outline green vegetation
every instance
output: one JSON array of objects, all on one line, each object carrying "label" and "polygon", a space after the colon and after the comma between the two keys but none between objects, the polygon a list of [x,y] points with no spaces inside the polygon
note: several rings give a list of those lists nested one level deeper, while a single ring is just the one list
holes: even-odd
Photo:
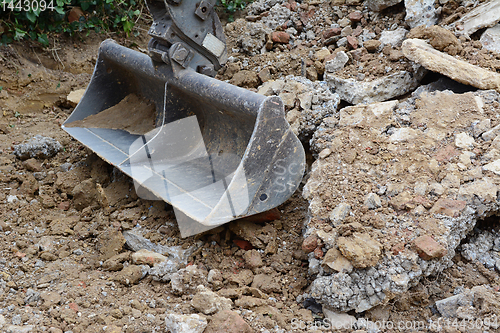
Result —
[{"label": "green vegetation", "polygon": [[223,9],[223,10],[229,14],[229,21],[233,21],[234,19],[234,14],[239,10],[243,10],[246,6],[248,4],[252,2],[254,0],[218,0],[219,4]]},{"label": "green vegetation", "polygon": [[128,35],[132,32],[135,23],[142,14],[138,7],[142,8],[143,0],[22,0],[0,0],[0,22],[1,44],[7,44],[15,40],[27,39],[36,40],[45,46],[49,45],[48,36],[52,33],[68,33],[72,35],[77,32],[88,32],[92,30],[97,32],[106,31],[123,31]]},{"label": "green vegetation", "polygon": [[[37,41],[45,46],[49,46],[49,35],[59,33],[66,33],[73,35],[78,32],[86,32],[87,34],[91,31],[102,32],[123,32],[129,35],[133,33],[138,34],[133,28],[141,16],[143,10],[147,10],[143,0],[0,0],[0,44],[7,44],[15,40],[29,39]],[[229,21],[233,20],[236,12],[245,8],[247,4],[254,0],[218,0],[218,5],[221,10],[229,15]]]}]

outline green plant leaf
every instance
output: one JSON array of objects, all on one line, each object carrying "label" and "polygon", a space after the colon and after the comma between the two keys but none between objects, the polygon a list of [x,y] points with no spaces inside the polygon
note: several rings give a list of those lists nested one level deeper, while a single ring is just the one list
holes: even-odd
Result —
[{"label": "green plant leaf", "polygon": [[86,1],[84,1],[80,3],[81,7],[81,8],[83,11],[87,11],[90,6],[90,3]]},{"label": "green plant leaf", "polygon": [[[4,45],[10,43],[14,40],[21,40],[27,38],[38,41],[45,46],[49,45],[49,36],[53,33],[67,33],[72,36],[79,31],[87,33],[91,31],[100,32],[121,31],[129,35],[133,32],[135,36],[138,31],[133,31],[136,18],[141,16],[144,0],[44,0],[48,7],[42,11],[40,6],[36,11],[30,10],[26,11],[22,5],[19,9],[18,4],[31,3],[38,0],[0,0],[18,7],[6,15],[0,13],[4,32],[0,37],[0,44]],[[65,16],[72,7],[79,7],[86,12],[86,17],[79,21],[69,23]],[[237,1],[238,3],[245,0],[222,0],[227,4]]]},{"label": "green plant leaf", "polygon": [[123,27],[124,31],[128,34],[131,32],[134,25],[134,23],[130,21],[129,22],[128,20],[123,22]]},{"label": "green plant leaf", "polygon": [[40,34],[37,39],[42,45],[46,46],[46,47],[50,45],[50,44],[47,34]]},{"label": "green plant leaf", "polygon": [[26,31],[24,31],[20,29],[17,27],[16,26],[15,31],[14,40],[17,40],[18,41],[22,39],[26,35]]},{"label": "green plant leaf", "polygon": [[26,12],[26,16],[30,22],[31,21],[32,23],[36,22],[38,15],[37,16],[35,12],[28,11],[30,12]]},{"label": "green plant leaf", "polygon": [[0,42],[1,45],[6,45],[12,43],[13,41],[12,37],[9,36],[5,34],[3,34]]}]

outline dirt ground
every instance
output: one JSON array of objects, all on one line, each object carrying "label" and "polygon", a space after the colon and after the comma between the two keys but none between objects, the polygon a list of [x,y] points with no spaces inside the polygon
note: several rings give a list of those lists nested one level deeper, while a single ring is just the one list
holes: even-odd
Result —
[{"label": "dirt ground", "polygon": [[[315,277],[308,273],[308,257],[302,249],[304,226],[308,213],[308,202],[302,198],[302,185],[292,198],[278,208],[281,214],[280,219],[263,224],[233,222],[203,234],[184,239],[180,237],[173,211],[162,202],[138,198],[132,181],[66,134],[60,127],[75,108],[65,99],[71,91],[85,88],[90,81],[100,42],[111,36],[121,44],[139,51],[147,50],[147,26],[143,26],[139,38],[90,34],[89,38],[60,36],[54,49],[43,49],[29,41],[0,47],[0,170],[0,314],[7,323],[3,326],[16,325],[14,332],[164,332],[166,313],[189,314],[198,313],[191,304],[195,291],[175,291],[170,282],[155,281],[150,275],[137,277],[133,269],[130,249],[125,246],[122,232],[140,226],[143,236],[158,245],[187,247],[202,244],[188,259],[188,265],[197,267],[203,276],[215,271],[220,277],[204,284],[234,302],[233,308],[255,332],[300,332],[309,330],[293,327],[294,320],[313,322],[324,317],[314,301],[301,297]],[[353,316],[374,321],[419,321],[438,320],[435,301],[454,295],[457,288],[468,288],[488,284],[500,289],[500,277],[496,271],[466,260],[457,254],[454,259],[455,265],[435,276],[426,277],[408,292],[396,297],[387,304]],[[290,75],[302,75],[304,58],[306,68],[315,68],[317,79],[322,79],[321,66],[309,52],[313,44],[307,43],[289,50],[278,43],[268,52],[251,56],[240,52],[230,53],[234,60],[220,71],[218,78],[230,81],[242,69],[259,74],[265,64],[271,64],[270,77],[275,79]],[[13,147],[39,134],[56,139],[64,147],[55,157],[22,161],[13,154]],[[360,69],[359,64],[349,63],[339,76],[357,78],[360,73],[369,78],[386,75],[386,64],[401,59],[396,53],[391,61],[368,53],[362,60],[366,65]],[[482,51],[473,40],[465,42],[458,56],[489,69],[499,70],[500,55]],[[387,20],[368,21],[364,27],[377,33],[403,18],[401,5],[383,12]],[[237,48],[238,27],[242,21],[227,25],[229,50]],[[79,188],[88,180],[101,191],[86,195]],[[484,230],[497,226],[498,218],[494,217],[478,227]],[[250,251],[263,260],[261,265],[251,266]],[[261,82],[233,82],[254,90]],[[340,11],[347,13],[361,8],[357,6],[341,6]],[[391,71],[407,68],[403,60],[392,67]],[[459,328],[446,328],[444,332],[472,332]],[[98,193],[103,193],[109,206],[103,205]],[[326,11],[333,11],[328,3],[319,4]],[[319,17],[315,23],[320,31],[324,23]],[[388,55],[399,50],[386,49],[379,51]],[[261,246],[254,244],[256,234]],[[212,315],[203,315],[210,322]]]}]

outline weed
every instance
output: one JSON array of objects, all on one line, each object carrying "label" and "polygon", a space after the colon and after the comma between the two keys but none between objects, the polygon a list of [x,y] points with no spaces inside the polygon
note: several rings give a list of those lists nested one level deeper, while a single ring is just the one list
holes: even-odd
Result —
[{"label": "weed", "polygon": [[[76,32],[91,31],[101,32],[108,31],[121,31],[129,35],[133,32],[133,26],[142,13],[137,8],[145,0],[39,0],[35,1],[19,0],[0,0],[0,24],[4,29],[0,39],[0,44],[8,44],[15,40],[29,39],[37,41],[45,46],[49,46],[49,35],[56,33],[68,33],[73,36]],[[72,10],[77,17],[68,22]]]},{"label": "weed", "polygon": [[[101,32],[122,32],[128,35],[132,33],[138,36],[138,31],[133,32],[135,24],[141,16],[144,5],[144,0],[39,0],[35,1],[25,0],[0,0],[0,32],[0,45],[10,44],[15,40],[31,39],[38,42],[45,47],[50,45],[49,37],[51,34],[66,33],[73,35],[78,32],[85,32],[89,35],[90,31]],[[233,21],[236,12],[245,8],[252,0],[217,0],[217,6],[229,15],[229,21]]]},{"label": "weed", "polygon": [[218,0],[219,6],[223,8],[223,10],[229,13],[229,22],[234,21],[234,14],[239,10],[243,10],[246,6],[248,4],[252,2],[254,0]]}]

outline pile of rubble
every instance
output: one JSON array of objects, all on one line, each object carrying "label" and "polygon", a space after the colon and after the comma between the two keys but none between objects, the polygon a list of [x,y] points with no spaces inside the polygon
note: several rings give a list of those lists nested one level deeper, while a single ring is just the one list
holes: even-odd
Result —
[{"label": "pile of rubble", "polygon": [[[258,1],[251,5],[245,21],[235,22],[233,26],[248,30],[237,38],[235,50],[259,57],[264,61],[242,64],[237,57],[232,61],[247,70],[259,73],[256,80],[260,94],[281,96],[287,109],[287,119],[301,139],[308,142],[315,157],[303,194],[310,204],[303,248],[309,255],[309,273],[316,277],[305,298],[311,297],[330,310],[364,312],[379,304],[385,304],[417,283],[424,276],[437,273],[452,265],[457,248],[479,220],[499,211],[497,197],[500,181],[500,126],[498,115],[500,96],[500,52],[500,5],[495,1],[404,1],[404,9],[399,1],[368,0],[364,1],[337,0],[326,3],[319,1],[290,2]],[[469,260],[479,260],[492,270],[497,264],[498,254],[490,254],[496,243],[493,236],[480,235],[462,247],[462,255]],[[264,62],[270,50],[289,52],[292,60],[296,53],[304,56],[295,67],[295,75],[262,75],[275,72],[276,65]],[[420,86],[422,80],[430,71],[451,78]]]},{"label": "pile of rubble", "polygon": [[[324,317],[335,327],[371,332],[385,331],[374,322],[419,319],[445,326],[442,319],[468,320],[479,317],[483,329],[497,329],[500,312],[500,244],[498,226],[500,176],[500,3],[495,0],[258,0],[249,5],[243,17],[225,26],[230,55],[228,63],[218,74],[218,78],[269,96],[280,96],[286,108],[286,119],[309,151],[310,167],[299,192],[280,208],[282,218],[265,224],[239,220],[182,241],[172,211],[166,211],[164,203],[139,199],[130,180],[65,135],[59,128],[76,101],[44,101],[47,81],[68,93],[76,87],[84,89],[91,75],[74,76],[58,72],[21,62],[15,67],[2,56],[0,62],[11,74],[0,94],[0,107],[4,115],[0,127],[0,158],[0,214],[0,330],[17,332],[44,331],[91,331],[254,332],[313,331]],[[33,108],[30,103],[44,109],[35,115],[17,112]]]}]

